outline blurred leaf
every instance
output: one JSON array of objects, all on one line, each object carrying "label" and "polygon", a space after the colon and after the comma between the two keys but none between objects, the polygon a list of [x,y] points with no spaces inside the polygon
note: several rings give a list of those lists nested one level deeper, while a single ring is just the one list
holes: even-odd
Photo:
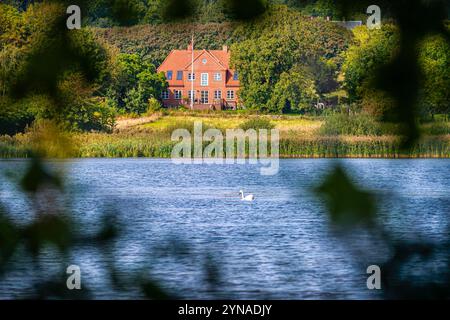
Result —
[{"label": "blurred leaf", "polygon": [[138,1],[132,0],[113,0],[111,4],[111,8],[112,18],[118,21],[122,25],[131,25],[136,23],[141,19],[141,14],[144,10],[142,3]]},{"label": "blurred leaf", "polygon": [[424,268],[431,263],[436,262],[436,254],[440,252],[447,252],[447,264],[450,264],[450,243],[442,243],[442,244],[422,242],[402,242],[398,243],[392,243],[393,254],[389,260],[382,265],[382,285],[386,298],[391,299],[450,299],[450,269],[443,273],[432,273],[421,279],[412,279],[413,273],[405,274],[404,266],[410,264],[414,261],[414,265],[419,269]]},{"label": "blurred leaf", "polygon": [[58,1],[52,3],[44,3],[36,4],[30,14],[30,19],[37,22],[35,28],[29,36],[29,40],[30,44],[20,68],[16,73],[16,78],[11,87],[12,96],[17,99],[21,99],[31,94],[45,94],[54,98],[54,102],[60,106],[66,102],[58,100],[58,84],[61,79],[68,70],[76,70],[81,72],[88,81],[93,81],[99,77],[95,61],[99,58],[87,52],[83,46],[82,37],[88,34],[80,31],[76,31],[68,30],[66,26],[66,6]]},{"label": "blurred leaf", "polygon": [[0,205],[0,273],[4,265],[13,254],[14,253],[19,241],[19,230],[6,216],[3,208]]},{"label": "blurred leaf", "polygon": [[102,228],[99,232],[96,238],[97,241],[102,242],[107,242],[112,240],[118,236],[119,232],[119,230],[116,210],[117,209],[113,208],[114,211],[109,211],[104,214],[102,218]]},{"label": "blurred leaf", "polygon": [[141,281],[140,279],[140,287],[146,298],[158,300],[166,300],[171,298],[155,281],[146,279],[142,279]]},{"label": "blurred leaf", "polygon": [[267,10],[268,6],[268,2],[265,0],[225,0],[225,7],[229,12],[232,17],[237,20],[250,20],[255,18],[263,14]]},{"label": "blurred leaf", "polygon": [[174,20],[183,19],[189,17],[193,15],[195,10],[195,5],[194,1],[190,0],[167,0],[164,8],[163,9],[163,17],[167,20]]},{"label": "blurred leaf", "polygon": [[33,255],[39,254],[40,249],[47,244],[54,244],[62,253],[71,245],[72,237],[72,230],[68,219],[54,214],[46,214],[44,215],[39,215],[36,220],[26,227],[23,232],[27,247]]},{"label": "blurred leaf", "polygon": [[61,277],[57,277],[54,279],[49,280],[40,282],[34,285],[35,294],[29,298],[36,299],[86,299],[92,299],[91,292],[87,287],[84,282],[81,290],[68,290],[66,285],[67,275],[66,273],[63,273]]},{"label": "blurred leaf", "polygon": [[219,265],[215,260],[212,255],[208,254],[207,254],[204,261],[204,272],[205,280],[211,291],[218,291],[218,287],[220,286],[221,280],[221,276],[220,272]]},{"label": "blurred leaf", "polygon": [[45,167],[41,159],[37,157],[33,157],[30,161],[31,161],[30,165],[27,170],[20,182],[21,187],[24,191],[29,192],[36,193],[41,187],[45,185],[49,185],[54,186],[58,188],[62,188],[62,182],[59,177],[49,172]]},{"label": "blurred leaf", "polygon": [[352,225],[362,222],[366,222],[370,223],[376,214],[376,210],[373,196],[369,192],[361,190],[356,186],[353,183],[342,168],[337,166],[332,173],[327,176],[320,186],[316,188],[316,193],[324,199],[332,222],[341,225]]},{"label": "blurred leaf", "polygon": [[43,158],[54,158],[61,159],[70,158],[76,156],[79,146],[73,138],[70,132],[65,131],[58,126],[58,121],[55,116],[55,120],[45,120],[35,121],[28,131],[29,135],[29,144],[36,155]]},{"label": "blurred leaf", "polygon": [[404,124],[402,133],[404,137],[402,146],[404,149],[411,148],[420,136],[416,121],[417,115],[417,106],[420,83],[423,77],[419,64],[419,54],[418,49],[423,37],[429,34],[442,34],[449,42],[450,36],[448,31],[444,26],[444,22],[447,18],[447,13],[448,1],[437,0],[433,1],[411,0],[409,1],[395,1],[392,6],[393,14],[400,30],[400,46],[397,57],[391,62],[379,68],[376,79],[376,86],[390,94],[397,102],[393,114],[394,119]]}]

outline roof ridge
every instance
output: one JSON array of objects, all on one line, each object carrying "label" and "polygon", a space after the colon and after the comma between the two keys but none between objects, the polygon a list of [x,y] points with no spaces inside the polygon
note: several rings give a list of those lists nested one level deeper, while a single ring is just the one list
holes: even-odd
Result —
[{"label": "roof ridge", "polygon": [[[194,62],[205,52],[209,54],[213,59],[215,59],[218,64],[225,69],[227,69],[220,61],[219,59],[208,50],[206,49],[202,49],[200,54],[195,58],[194,57]],[[192,61],[191,61],[183,68],[186,69],[192,64]],[[195,50],[194,51],[195,53]]]},{"label": "roof ridge", "polygon": [[[206,50],[216,61],[218,63],[224,68],[227,69],[217,57],[214,53],[209,50]],[[218,51],[220,50],[215,50]]]}]

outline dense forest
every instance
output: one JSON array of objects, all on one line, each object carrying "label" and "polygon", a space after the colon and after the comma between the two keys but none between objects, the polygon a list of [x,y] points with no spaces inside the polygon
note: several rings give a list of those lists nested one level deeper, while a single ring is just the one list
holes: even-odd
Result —
[{"label": "dense forest", "polygon": [[[316,114],[323,111],[317,109],[318,102],[333,108],[363,112],[382,120],[397,121],[389,111],[394,108],[394,101],[387,93],[373,89],[374,70],[381,64],[394,58],[399,45],[399,32],[396,24],[386,22],[380,30],[368,30],[364,25],[351,31],[325,19],[365,18],[364,2],[348,11],[329,0],[307,1],[255,1],[262,9],[255,17],[247,18],[234,16],[238,3],[234,1],[185,1],[186,9],[176,1],[114,1],[100,0],[86,2],[84,8],[84,29],[69,32],[71,48],[91,57],[88,66],[97,76],[92,79],[76,65],[58,75],[53,90],[63,103],[64,112],[53,112],[53,98],[45,95],[39,85],[29,90],[23,100],[10,100],[16,90],[27,83],[22,80],[27,77],[20,71],[35,63],[34,69],[40,68],[34,59],[52,47],[52,13],[62,8],[48,1],[10,1],[0,5],[0,122],[1,134],[13,134],[24,130],[36,120],[55,119],[66,129],[80,131],[111,131],[117,114],[142,114],[160,109],[160,95],[167,85],[163,74],[156,74],[156,68],[171,50],[186,47],[192,34],[196,34],[196,48],[216,49],[227,43],[232,49],[232,64],[239,71],[242,86],[239,94],[243,108],[263,113],[278,113]],[[431,36],[423,39],[419,58],[423,75],[420,93],[419,115],[424,118],[450,112],[449,78],[450,70],[449,44],[440,36]],[[183,14],[176,14],[175,8],[183,8]],[[239,7],[241,14],[246,11]]]},{"label": "dense forest", "polygon": [[[248,0],[244,1],[234,0],[93,0],[89,1],[77,0],[70,4],[80,4],[83,10],[83,15],[86,23],[92,26],[109,27],[120,25],[151,24],[159,24],[177,20],[200,23],[233,21],[245,19],[263,12],[274,5],[284,5],[305,15],[312,16],[330,17],[336,20],[360,20],[365,18],[365,9],[372,3],[366,0],[358,1],[357,4],[343,1],[325,0]],[[14,6],[20,10],[26,10],[30,4],[42,2],[44,0],[5,0],[4,3]],[[389,15],[390,2],[383,0],[376,3],[384,7],[384,15]]]}]

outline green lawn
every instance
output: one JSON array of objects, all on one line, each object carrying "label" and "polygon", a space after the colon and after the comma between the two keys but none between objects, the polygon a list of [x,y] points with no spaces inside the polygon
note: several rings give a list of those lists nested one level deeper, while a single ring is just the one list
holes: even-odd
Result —
[{"label": "green lawn", "polygon": [[320,118],[307,117],[295,115],[296,116],[269,116],[247,115],[238,115],[209,114],[200,114],[194,115],[190,114],[186,115],[176,114],[171,114],[163,116],[157,120],[137,126],[143,129],[158,130],[167,130],[167,128],[174,128],[178,126],[183,127],[197,121],[201,121],[205,127],[216,128],[221,130],[238,128],[245,122],[252,118],[261,117],[269,119],[281,133],[293,131],[304,135],[306,134],[311,136],[317,133],[323,122]]}]

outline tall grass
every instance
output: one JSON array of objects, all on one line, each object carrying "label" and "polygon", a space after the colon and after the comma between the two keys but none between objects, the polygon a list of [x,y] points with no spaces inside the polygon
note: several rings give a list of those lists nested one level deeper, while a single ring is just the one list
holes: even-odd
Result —
[{"label": "tall grass", "polygon": [[[321,157],[330,158],[354,157],[369,158],[399,158],[403,157],[420,158],[424,157],[437,158],[450,158],[450,135],[433,137],[429,136],[422,139],[408,152],[401,152],[399,148],[399,138],[391,136],[367,137],[353,137],[349,136],[335,137],[301,137],[290,135],[281,138],[280,145],[280,156],[284,158],[304,158],[308,157],[317,158]],[[170,158],[172,149],[175,144],[166,134],[158,134],[152,135],[148,133],[134,134],[80,134],[73,138],[79,147],[74,156],[84,158],[95,157],[113,158],[118,157],[143,157]],[[0,158],[22,158],[30,156],[31,152],[29,146],[25,144],[25,139],[0,137]]]},{"label": "tall grass", "polygon": [[[74,147],[73,157],[148,157],[169,158],[176,141],[171,141],[172,132],[176,129],[186,129],[192,134],[195,121],[202,121],[202,132],[210,128],[218,128],[224,135],[227,128],[260,128],[269,129],[275,125],[281,131],[280,144],[280,156],[285,158],[322,157],[348,157],[381,158],[416,157],[450,158],[450,134],[447,134],[448,123],[433,123],[423,125],[425,135],[409,152],[401,152],[399,148],[399,137],[386,133],[394,130],[386,130],[383,126],[371,120],[363,121],[364,116],[355,119],[341,118],[341,115],[325,118],[325,122],[317,120],[293,117],[289,118],[280,117],[280,119],[269,117],[253,118],[235,117],[240,121],[221,119],[215,114],[207,118],[190,116],[184,117],[171,115],[161,117],[149,123],[118,130],[112,134],[100,133],[81,133],[73,134],[70,140]],[[0,136],[0,158],[22,158],[30,156],[36,139],[32,139],[33,132],[13,136]],[[205,141],[204,148],[209,144]]]},{"label": "tall grass", "polygon": [[249,120],[248,120],[241,124],[240,128],[244,130],[252,129],[256,130],[263,129],[272,130],[275,126],[269,119],[263,118],[254,118]]},{"label": "tall grass", "polygon": [[320,130],[320,133],[324,135],[344,135],[367,136],[378,136],[383,134],[382,126],[372,117],[368,115],[364,114],[350,115],[342,113],[334,113],[326,117],[325,121]]}]

